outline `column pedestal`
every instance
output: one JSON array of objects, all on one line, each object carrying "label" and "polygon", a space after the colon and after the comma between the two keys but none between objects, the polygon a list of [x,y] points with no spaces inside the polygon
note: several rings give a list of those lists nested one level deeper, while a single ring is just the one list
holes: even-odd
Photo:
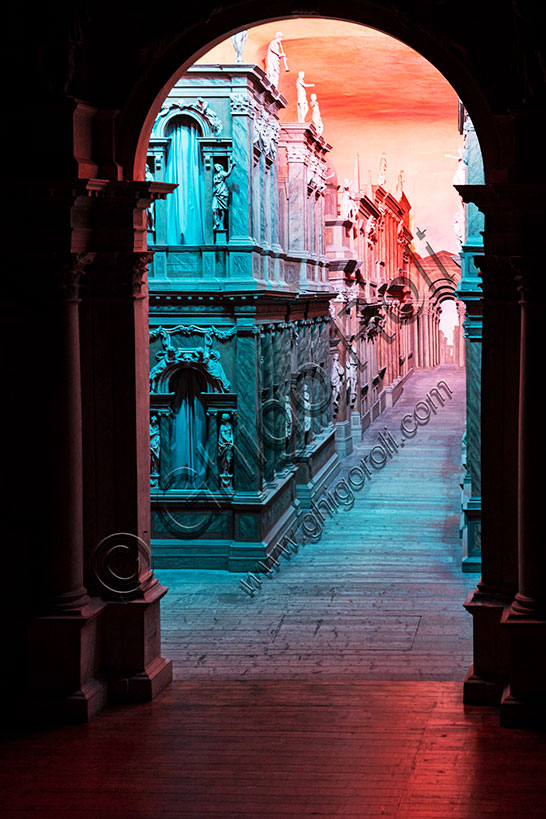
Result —
[{"label": "column pedestal", "polygon": [[108,689],[104,679],[96,676],[100,673],[99,662],[95,649],[101,627],[101,616],[107,604],[94,598],[79,614],[42,616],[34,619],[28,623],[29,667],[29,689],[21,704],[20,711],[23,721],[86,722],[103,708],[107,701]]}]

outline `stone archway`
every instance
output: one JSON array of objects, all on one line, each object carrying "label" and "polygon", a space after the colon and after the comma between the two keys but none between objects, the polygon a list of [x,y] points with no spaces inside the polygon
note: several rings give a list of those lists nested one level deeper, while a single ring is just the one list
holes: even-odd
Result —
[{"label": "stone archway", "polygon": [[[482,409],[485,422],[482,445],[483,579],[467,602],[475,623],[475,663],[464,690],[467,702],[501,704],[505,723],[521,723],[541,710],[546,692],[544,659],[537,665],[536,645],[545,633],[546,560],[538,549],[541,501],[538,486],[543,461],[540,408],[535,392],[541,345],[538,289],[546,160],[540,147],[543,113],[536,68],[526,50],[524,28],[513,48],[521,72],[513,76],[501,49],[488,48],[479,27],[457,19],[458,8],[432,13],[429,4],[415,0],[403,14],[387,3],[346,2],[294,9],[289,1],[263,7],[258,20],[254,4],[247,3],[189,10],[182,23],[169,10],[148,35],[144,18],[141,31],[126,28],[122,8],[81,22],[66,15],[66,38],[56,35],[54,57],[37,48],[45,68],[34,96],[38,109],[51,111],[50,129],[39,146],[35,144],[35,107],[21,115],[23,150],[28,138],[36,162],[12,187],[12,266],[39,287],[37,272],[47,280],[52,304],[42,313],[30,307],[23,320],[10,325],[6,342],[30,320],[44,341],[39,352],[28,345],[36,361],[48,436],[38,451],[55,476],[40,502],[47,538],[39,554],[46,574],[35,573],[36,600],[30,650],[30,678],[37,682],[30,698],[56,700],[62,713],[85,720],[110,697],[129,699],[153,697],[170,679],[159,649],[159,602],[162,592],[144,572],[134,599],[120,602],[95,593],[91,577],[84,575],[84,558],[106,535],[129,531],[147,537],[148,478],[147,313],[145,295],[146,242],[145,211],[152,198],[166,195],[166,188],[144,182],[145,148],[151,128],[169,86],[197,54],[227,34],[262,21],[321,14],[373,26],[407,43],[437,67],[462,97],[480,136],[485,168],[485,186],[460,186],[462,198],[477,204],[485,215],[484,253],[479,261],[484,287]],[[19,576],[38,550],[28,533],[15,567]],[[495,21],[480,21],[504,31],[524,24],[501,11]],[[26,383],[24,350],[14,368],[16,388]],[[18,315],[23,288],[13,281],[8,294]],[[69,629],[71,648],[61,656],[52,649]],[[55,672],[45,683],[42,670],[45,657],[54,657]],[[98,643],[99,624],[107,624],[112,640]],[[48,360],[57,362],[52,383],[45,374]],[[16,441],[24,440],[27,418],[17,428]],[[21,78],[28,78],[21,55]],[[103,351],[116,351],[106,363]],[[66,41],[67,56],[58,44]]]}]

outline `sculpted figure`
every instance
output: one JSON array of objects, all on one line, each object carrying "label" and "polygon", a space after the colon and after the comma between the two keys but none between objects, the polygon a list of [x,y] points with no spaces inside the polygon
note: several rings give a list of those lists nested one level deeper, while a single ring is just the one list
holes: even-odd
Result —
[{"label": "sculpted figure", "polygon": [[152,415],[150,423],[150,474],[152,486],[158,485],[157,484],[159,476],[160,462],[160,429],[158,419],[156,415]]},{"label": "sculpted figure", "polygon": [[343,367],[339,361],[339,355],[337,352],[332,355],[331,380],[332,402],[334,417],[337,413],[339,408],[340,393],[344,378],[344,371]]},{"label": "sculpted figure", "polygon": [[273,86],[278,87],[280,68],[280,61],[284,58],[285,70],[288,71],[287,59],[282,44],[283,32],[277,32],[274,39],[269,44],[266,59],[266,76]]},{"label": "sculpted figure", "polygon": [[345,178],[341,197],[340,208],[340,214],[343,220],[351,220],[353,217],[353,203],[351,193],[351,188],[352,182]]},{"label": "sculpted figure", "polygon": [[380,161],[378,179],[378,183],[381,187],[386,185],[387,163],[387,159],[386,154],[384,151],[381,156]]},{"label": "sculpted figure", "polygon": [[218,436],[218,459],[221,485],[227,488],[232,488],[233,484],[233,477],[232,466],[234,442],[233,433],[233,427],[229,413],[222,413]]},{"label": "sculpted figure", "polygon": [[213,188],[212,210],[213,216],[213,228],[216,230],[225,230],[225,214],[228,210],[229,194],[229,189],[225,180],[231,173],[236,164],[232,161],[228,170],[226,171],[221,164],[217,163],[214,165]]},{"label": "sculpted figure", "polygon": [[324,127],[320,112],[320,110],[316,93],[312,93],[310,99],[310,104],[312,112],[312,121],[315,128],[319,136],[322,135]]},{"label": "sculpted figure", "polygon": [[292,435],[292,411],[290,394],[288,392],[285,397],[285,438],[290,439]]},{"label": "sculpted figure", "polygon": [[233,45],[236,55],[236,63],[243,63],[243,50],[244,44],[248,36],[248,30],[244,30],[235,34],[231,37]]},{"label": "sculpted figure", "polygon": [[307,436],[311,429],[311,398],[309,386],[306,383],[303,388],[303,401],[304,423],[304,432]]},{"label": "sculpted figure", "polygon": [[227,378],[223,368],[220,362],[220,356],[217,350],[212,350],[206,360],[207,368],[211,376],[220,382],[225,392],[229,392],[231,387],[230,383]]},{"label": "sculpted figure", "polygon": [[305,83],[304,79],[305,73],[303,70],[298,73],[298,78],[296,82],[297,96],[297,112],[298,122],[303,123],[305,122],[305,118],[309,109],[307,98],[306,88],[310,87],[314,87],[314,84]]},{"label": "sculpted figure", "polygon": [[348,350],[348,354],[346,364],[346,373],[345,371],[347,385],[348,401],[351,408],[355,406],[357,395],[357,378],[358,360],[354,341]]}]

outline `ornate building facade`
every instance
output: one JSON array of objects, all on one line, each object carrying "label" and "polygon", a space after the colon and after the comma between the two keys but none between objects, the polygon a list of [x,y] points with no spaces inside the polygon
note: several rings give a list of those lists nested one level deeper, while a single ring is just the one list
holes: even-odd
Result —
[{"label": "ornate building facade", "polygon": [[268,555],[296,523],[298,509],[309,507],[339,471],[329,399],[329,280],[324,245],[324,182],[328,145],[311,125],[296,123],[279,126],[279,112],[286,102],[259,67],[239,64],[232,66],[194,66],[179,80],[167,98],[156,121],[149,144],[148,169],[154,179],[179,185],[167,201],[157,202],[148,217],[149,241],[155,252],[150,272],[150,350],[152,545],[156,566],[227,568],[236,572],[250,568]]}]

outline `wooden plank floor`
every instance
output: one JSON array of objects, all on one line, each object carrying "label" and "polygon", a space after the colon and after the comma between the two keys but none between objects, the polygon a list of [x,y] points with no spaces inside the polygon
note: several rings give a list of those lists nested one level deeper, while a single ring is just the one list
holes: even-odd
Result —
[{"label": "wooden plank floor", "polygon": [[[500,728],[497,709],[463,707],[461,681],[470,659],[470,619],[461,607],[464,596],[477,577],[460,574],[458,470],[464,406],[464,377],[455,371],[443,371],[412,378],[399,405],[379,420],[394,432],[400,420],[442,375],[454,390],[454,398],[358,496],[352,511],[341,511],[327,524],[321,543],[304,546],[252,600],[238,588],[238,576],[217,572],[158,572],[171,587],[163,611],[164,653],[174,659],[178,680],[150,704],[109,708],[88,725],[46,729],[8,737],[0,748],[0,819],[133,819],[321,817],[389,817],[393,819],[538,819],[546,816],[546,735]],[[377,427],[369,433],[359,455],[366,454],[376,439]]]},{"label": "wooden plank floor", "polygon": [[264,579],[262,589],[251,599],[239,586],[240,575],[219,571],[157,571],[159,579],[170,587],[162,608],[163,652],[174,660],[176,679],[346,679],[462,680],[471,662],[471,619],[462,606],[467,593],[477,582],[477,575],[461,573],[461,542],[459,538],[461,438],[464,430],[465,374],[457,368],[441,367],[430,373],[413,374],[396,406],[381,415],[367,433],[363,442],[343,464],[344,475],[379,441],[378,435],[386,426],[400,443],[400,422],[441,378],[446,380],[454,395],[382,469],[355,496],[354,506],[326,520],[321,542],[305,544],[290,560],[280,558],[281,569],[272,579]]},{"label": "wooden plank floor", "polygon": [[463,707],[460,682],[345,682],[277,680],[174,683],[151,704],[110,708],[89,724],[46,730],[9,738],[0,749],[1,819],[178,819],[182,817],[246,817],[257,819],[272,817],[390,817],[398,819],[524,819],[537,819],[546,815],[546,735],[499,728],[497,709]]}]

